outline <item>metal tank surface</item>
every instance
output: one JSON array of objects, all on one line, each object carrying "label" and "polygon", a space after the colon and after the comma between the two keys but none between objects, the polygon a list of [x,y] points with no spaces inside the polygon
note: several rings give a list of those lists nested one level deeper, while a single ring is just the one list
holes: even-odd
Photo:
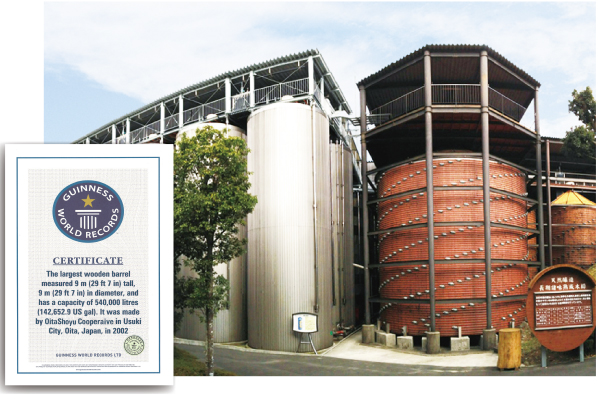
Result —
[{"label": "metal tank surface", "polygon": [[[252,348],[294,352],[298,349],[299,335],[292,331],[292,314],[301,312],[318,313],[318,332],[311,335],[317,350],[332,346],[333,337],[330,333],[335,327],[332,316],[331,215],[331,200],[329,126],[326,116],[314,107],[296,103],[278,103],[254,111],[247,121],[248,145],[251,151],[248,157],[248,168],[250,172],[251,194],[256,195],[259,203],[248,217],[248,344]],[[301,345],[302,351],[312,350],[308,345]]]},{"label": "metal tank surface", "polygon": [[330,175],[332,192],[331,198],[332,212],[332,243],[333,279],[332,283],[333,295],[333,322],[340,327],[351,327],[355,322],[354,287],[353,249],[353,193],[352,189],[353,185],[352,156],[350,150],[341,144],[333,143],[330,146],[331,171]]},{"label": "metal tank surface", "polygon": [[[247,253],[240,257],[232,259],[229,263],[216,266],[215,271],[229,280],[229,304],[228,309],[223,309],[218,312],[214,320],[214,339],[215,343],[238,342],[247,340]],[[205,323],[200,322],[199,316],[185,312],[180,329],[176,334],[177,337],[187,339],[205,341],[206,337]],[[218,130],[229,129],[228,136],[240,137],[246,140],[246,135],[244,130],[232,125],[227,125],[223,123],[196,123],[185,127],[183,131],[177,135],[177,140],[183,132],[189,135],[194,135],[195,131],[209,125]],[[197,277],[197,273],[189,268],[181,267],[181,275],[188,277]],[[247,238],[247,227],[240,224],[238,238]]]},{"label": "metal tank surface", "polygon": [[[433,160],[435,187],[463,187],[463,190],[439,190],[434,193],[434,222],[446,224],[434,228],[435,259],[447,260],[454,263],[437,263],[435,274],[435,295],[437,300],[462,300],[462,302],[444,304],[440,301],[436,307],[436,327],[442,336],[457,336],[454,326],[461,326],[463,335],[479,335],[486,326],[486,304],[468,300],[485,298],[485,280],[483,218],[483,191],[467,189],[482,185],[482,160],[472,158],[451,158],[447,153],[447,158]],[[382,198],[400,194],[379,203],[377,231],[409,226],[414,228],[381,234],[378,241],[379,262],[387,263],[428,259],[426,192],[412,193],[426,186],[425,163],[421,161],[396,167],[383,173],[378,184],[378,196]],[[503,264],[492,263],[492,296],[505,299],[492,304],[492,324],[497,328],[507,328],[510,321],[521,322],[525,319],[525,300],[508,297],[526,295],[529,278],[526,265],[516,261],[528,259],[527,233],[516,229],[493,227],[491,231],[492,258],[510,260]],[[419,265],[380,267],[380,297],[406,301],[384,305],[381,310],[381,319],[391,324],[392,331],[400,333],[403,326],[407,326],[410,335],[424,335],[428,328],[430,308],[428,304],[409,303],[409,299],[429,299],[428,265],[424,261]],[[509,196],[491,193],[491,221],[515,227],[526,228],[528,222],[525,201]],[[490,161],[490,187],[524,196],[526,189],[525,175],[514,167]]]}]

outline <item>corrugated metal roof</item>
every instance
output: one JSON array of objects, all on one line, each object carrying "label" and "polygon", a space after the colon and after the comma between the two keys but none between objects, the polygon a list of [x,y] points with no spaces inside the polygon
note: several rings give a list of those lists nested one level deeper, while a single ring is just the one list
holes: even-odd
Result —
[{"label": "corrugated metal roof", "polygon": [[[327,77],[336,85],[336,81],[328,68],[323,58],[318,49],[312,49],[305,51],[276,58],[259,63],[253,64],[239,69],[226,72],[211,78],[189,86],[160,98],[137,109],[113,120],[74,141],[78,142],[96,134],[125,119],[136,115],[143,111],[156,106],[162,102],[173,98],[185,93],[205,87],[223,80],[227,78],[231,78],[264,68],[273,67],[280,64],[301,60],[311,56],[319,56],[325,74],[330,73]],[[351,110],[341,90],[339,90],[333,94],[340,97],[339,101],[346,109],[351,114]]]},{"label": "corrugated metal roof", "polygon": [[595,206],[596,204],[580,194],[571,190],[564,193],[555,199],[551,204],[554,205],[588,205]]},{"label": "corrugated metal roof", "polygon": [[510,69],[530,84],[539,88],[540,83],[533,78],[524,71],[519,68],[493,49],[486,45],[466,45],[460,44],[458,45],[427,45],[417,50],[360,81],[357,86],[366,85],[392,71],[422,56],[426,50],[432,52],[445,52],[449,53],[470,52],[476,52],[487,51],[489,56],[495,59],[506,67]]}]

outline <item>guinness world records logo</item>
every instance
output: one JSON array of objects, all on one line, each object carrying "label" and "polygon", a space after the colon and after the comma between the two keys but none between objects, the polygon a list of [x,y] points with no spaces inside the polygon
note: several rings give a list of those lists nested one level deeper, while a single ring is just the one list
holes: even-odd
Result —
[{"label": "guinness world records logo", "polygon": [[124,215],[124,209],[122,201],[117,192],[109,186],[97,181],[86,180],[76,182],[64,188],[57,196],[54,202],[52,211],[55,224],[62,234],[75,241],[91,243],[106,239],[116,232],[120,226]]}]

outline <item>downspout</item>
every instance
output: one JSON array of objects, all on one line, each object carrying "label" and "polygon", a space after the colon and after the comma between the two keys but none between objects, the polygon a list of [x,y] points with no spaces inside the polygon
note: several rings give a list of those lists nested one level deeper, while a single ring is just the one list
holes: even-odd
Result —
[{"label": "downspout", "polygon": [[[332,305],[336,307],[336,297],[335,274],[335,255],[334,251],[335,247],[334,232],[334,223],[333,212],[334,202],[332,193],[331,192],[330,201],[331,230],[330,240],[331,242],[331,254],[332,276]],[[332,171],[333,171],[332,164],[332,160],[333,156],[332,152],[333,146],[330,146],[329,154],[330,156],[330,183],[331,191],[333,186]]]},{"label": "downspout", "polygon": [[339,145],[340,150],[341,170],[340,190],[341,196],[340,204],[343,206],[341,210],[339,206],[339,221],[341,219],[340,215],[342,215],[342,220],[340,233],[341,237],[340,243],[342,243],[340,255],[339,285],[340,287],[340,304],[339,309],[341,325],[344,327],[344,320],[343,305],[345,304],[346,292],[345,281],[344,276],[346,247],[344,230],[345,226],[345,210],[346,206],[345,201],[345,194],[344,165],[344,148],[341,142]]},{"label": "downspout", "polygon": [[313,99],[311,105],[311,117],[312,139],[312,160],[313,182],[313,209],[314,253],[314,274],[315,296],[314,312],[319,313],[319,282],[318,255],[317,232],[317,196],[316,165],[316,134],[315,129],[314,106]]}]

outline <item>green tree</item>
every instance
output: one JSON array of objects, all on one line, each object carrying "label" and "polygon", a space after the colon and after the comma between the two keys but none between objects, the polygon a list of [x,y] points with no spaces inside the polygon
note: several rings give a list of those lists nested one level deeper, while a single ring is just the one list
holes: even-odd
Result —
[{"label": "green tree", "polygon": [[246,240],[237,238],[238,225],[243,224],[247,214],[252,211],[258,199],[248,193],[250,187],[246,160],[249,150],[244,140],[237,137],[227,137],[226,133],[209,126],[195,132],[193,137],[182,137],[177,143],[174,155],[174,206],[175,278],[179,267],[177,260],[184,256],[186,266],[193,268],[198,273],[198,278],[177,278],[175,285],[180,291],[175,296],[175,306],[178,306],[176,319],[180,320],[184,308],[199,312],[200,319],[206,325],[206,361],[207,375],[213,375],[214,370],[213,353],[213,321],[218,311],[227,305],[228,281],[214,271],[214,267],[243,254],[245,250]]},{"label": "green tree", "polygon": [[567,132],[564,142],[564,153],[568,156],[596,160],[596,103],[591,88],[587,87],[584,91],[578,92],[575,89],[572,94],[573,99],[569,101],[569,111],[575,114],[584,125],[574,127]]}]

